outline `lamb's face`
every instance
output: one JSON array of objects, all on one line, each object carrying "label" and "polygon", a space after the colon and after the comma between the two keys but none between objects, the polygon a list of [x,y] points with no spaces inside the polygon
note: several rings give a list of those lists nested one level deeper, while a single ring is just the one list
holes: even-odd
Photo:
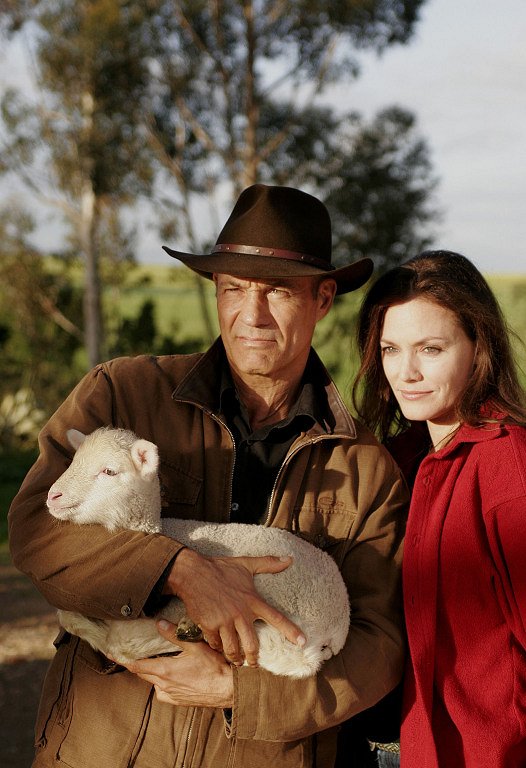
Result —
[{"label": "lamb's face", "polygon": [[101,515],[107,513],[109,506],[116,497],[122,498],[123,494],[127,495],[134,482],[135,469],[129,454],[116,455],[114,451],[109,455],[91,455],[83,457],[83,446],[81,446],[75,456],[71,465],[53,485],[48,494],[47,505],[49,510],[55,517],[65,520],[73,520],[78,523],[101,523]]},{"label": "lamb's face", "polygon": [[46,504],[51,514],[57,518],[81,524],[103,524],[108,528],[127,527],[127,511],[133,497],[138,495],[151,496],[153,491],[158,491],[157,469],[158,461],[156,446],[146,441],[136,439],[130,447],[124,447],[108,439],[108,434],[95,432],[87,437],[78,448],[69,467],[50,488]]}]

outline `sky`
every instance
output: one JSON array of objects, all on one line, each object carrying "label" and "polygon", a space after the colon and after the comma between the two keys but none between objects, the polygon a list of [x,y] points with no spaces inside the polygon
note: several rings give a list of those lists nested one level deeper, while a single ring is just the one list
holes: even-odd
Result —
[{"label": "sky", "polygon": [[[485,273],[526,273],[526,0],[427,0],[421,10],[421,16],[409,45],[392,47],[380,57],[367,52],[360,56],[362,74],[354,84],[335,90],[331,96],[343,107],[356,109],[368,118],[379,109],[395,103],[412,111],[417,119],[417,130],[427,140],[435,173],[439,180],[435,202],[442,213],[442,221],[436,226],[437,236],[435,246],[463,252]],[[22,68],[17,69],[15,56],[8,63],[0,57],[0,89],[10,82],[25,83]],[[139,250],[139,260],[166,263],[163,252],[152,233]]]},{"label": "sky", "polygon": [[435,246],[463,252],[485,273],[526,273],[526,0],[428,0],[422,8],[421,18],[410,44],[389,49],[380,59],[369,56],[362,58],[362,76],[352,88],[337,94],[339,101],[351,100],[367,116],[391,102],[415,112],[419,131],[428,143],[435,172],[439,179],[437,202],[443,214]]}]

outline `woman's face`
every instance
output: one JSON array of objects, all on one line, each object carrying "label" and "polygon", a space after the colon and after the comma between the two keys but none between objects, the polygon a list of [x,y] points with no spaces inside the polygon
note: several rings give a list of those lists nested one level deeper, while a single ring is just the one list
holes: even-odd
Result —
[{"label": "woman's face", "polygon": [[449,432],[457,423],[455,408],[463,393],[473,371],[476,345],[468,337],[452,311],[424,298],[417,298],[404,303],[390,307],[385,315],[380,341],[383,369],[404,416],[409,420],[426,421],[434,443]]}]

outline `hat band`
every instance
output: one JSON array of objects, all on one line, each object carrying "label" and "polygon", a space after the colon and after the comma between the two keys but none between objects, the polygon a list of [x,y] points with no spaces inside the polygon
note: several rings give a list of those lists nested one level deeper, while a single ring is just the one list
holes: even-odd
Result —
[{"label": "hat band", "polygon": [[320,259],[311,255],[298,252],[280,249],[259,247],[225,243],[217,243],[214,247],[212,255],[220,253],[231,252],[246,255],[263,256],[290,260],[305,263],[319,268],[323,270],[335,270],[334,266],[328,264],[326,260]]}]

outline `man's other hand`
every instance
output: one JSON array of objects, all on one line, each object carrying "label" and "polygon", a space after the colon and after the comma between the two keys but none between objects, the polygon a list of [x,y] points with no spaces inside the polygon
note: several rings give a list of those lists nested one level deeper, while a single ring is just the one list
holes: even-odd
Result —
[{"label": "man's other hand", "polygon": [[306,640],[300,629],[279,611],[264,601],[256,591],[253,578],[256,573],[277,573],[286,569],[293,562],[291,557],[205,557],[190,549],[184,549],[178,555],[165,585],[165,593],[176,595],[184,602],[187,615],[202,628],[204,637],[211,648],[224,654],[226,659],[237,666],[242,665],[245,660],[249,666],[257,666],[258,642],[253,623],[259,619],[275,627],[292,643],[303,645]]}]

